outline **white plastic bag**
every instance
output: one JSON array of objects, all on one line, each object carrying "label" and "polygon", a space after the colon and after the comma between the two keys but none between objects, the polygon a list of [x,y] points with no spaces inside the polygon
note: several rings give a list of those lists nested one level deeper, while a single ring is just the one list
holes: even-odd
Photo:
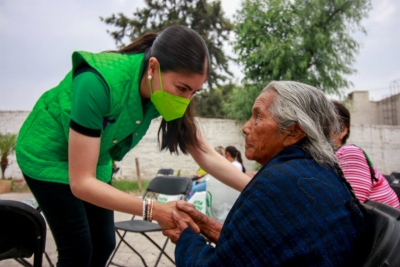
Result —
[{"label": "white plastic bag", "polygon": [[203,191],[199,192],[195,192],[195,194],[187,201],[190,203],[194,205],[196,209],[204,214],[206,213],[206,191]]},{"label": "white plastic bag", "polygon": [[157,200],[157,202],[165,204],[166,203],[171,201],[175,201],[182,200],[184,199],[184,195],[181,194],[177,195],[171,195],[159,194]]},{"label": "white plastic bag", "polygon": [[224,184],[215,178],[211,176],[206,181],[206,191],[207,189],[206,198],[206,215],[220,222],[220,223],[224,223],[225,220],[233,205],[239,196],[240,192]]}]

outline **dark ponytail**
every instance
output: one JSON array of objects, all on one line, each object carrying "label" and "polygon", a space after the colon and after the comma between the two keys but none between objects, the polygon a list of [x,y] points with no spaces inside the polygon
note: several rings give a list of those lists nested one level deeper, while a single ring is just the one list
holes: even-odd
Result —
[{"label": "dark ponytail", "polygon": [[242,168],[244,174],[246,171],[245,166],[244,168],[243,161],[241,156],[241,152],[238,150],[233,146],[229,146],[225,148],[225,152],[231,153],[229,154],[242,165]]},{"label": "dark ponytail", "polygon": [[152,46],[155,40],[158,35],[157,33],[149,32],[140,37],[130,44],[124,47],[117,51],[112,51],[122,54],[131,54],[146,53]]},{"label": "dark ponytail", "polygon": [[350,113],[349,111],[344,105],[337,101],[333,101],[334,106],[335,105],[338,117],[341,124],[341,131],[345,128],[343,127],[347,127],[348,131],[341,141],[342,146],[344,144],[345,144],[350,134]]}]

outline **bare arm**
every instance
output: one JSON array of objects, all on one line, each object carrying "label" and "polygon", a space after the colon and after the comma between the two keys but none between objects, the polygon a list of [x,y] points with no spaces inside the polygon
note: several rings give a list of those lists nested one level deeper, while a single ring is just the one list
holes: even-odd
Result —
[{"label": "bare arm", "polygon": [[[86,136],[70,129],[69,140],[69,180],[72,193],[78,198],[103,208],[141,216],[142,214],[142,199],[123,192],[101,181],[97,180],[96,175],[96,169],[100,148],[100,138]],[[172,212],[175,208],[175,202],[165,205],[154,202],[153,217],[159,224],[162,228],[167,229],[174,228],[175,224],[172,220],[171,216]],[[188,216],[181,213],[180,217],[184,218],[196,232],[200,232],[198,228]]]},{"label": "bare arm", "polygon": [[190,153],[194,159],[206,172],[210,174],[223,183],[241,192],[250,180],[250,177],[245,174],[246,173],[241,172],[233,165],[227,160],[215,151],[209,144],[201,134],[199,134],[199,140],[200,146],[204,149],[198,148],[192,149]]}]

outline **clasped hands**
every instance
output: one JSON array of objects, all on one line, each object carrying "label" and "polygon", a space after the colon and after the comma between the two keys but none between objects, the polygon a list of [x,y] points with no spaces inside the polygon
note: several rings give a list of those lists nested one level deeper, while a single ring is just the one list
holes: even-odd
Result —
[{"label": "clasped hands", "polygon": [[164,224],[159,225],[163,228],[163,234],[171,239],[173,243],[177,242],[183,230],[190,226],[197,234],[201,233],[213,242],[217,242],[219,238],[222,227],[222,224],[198,211],[193,205],[187,202],[183,201],[179,201],[175,202],[171,202],[167,203],[168,207],[172,208],[170,215],[170,221],[174,224],[168,223],[168,225]]}]

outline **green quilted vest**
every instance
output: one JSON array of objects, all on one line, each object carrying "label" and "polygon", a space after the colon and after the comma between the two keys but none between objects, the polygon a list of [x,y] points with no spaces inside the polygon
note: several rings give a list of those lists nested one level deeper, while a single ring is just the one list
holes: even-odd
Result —
[{"label": "green quilted vest", "polygon": [[22,172],[28,176],[39,180],[69,184],[68,171],[68,141],[72,92],[72,74],[78,66],[85,62],[95,69],[102,75],[110,90],[110,111],[106,116],[107,121],[116,121],[108,124],[102,131],[100,151],[96,173],[97,179],[106,182],[111,180],[111,159],[119,160],[142,139],[150,125],[152,119],[158,117],[158,113],[150,101],[143,108],[139,92],[140,78],[144,54],[126,55],[114,53],[103,53],[95,54],[81,51],[73,53],[72,58],[73,68],[61,82],[58,86],[44,93],[37,102],[19,132],[16,149],[17,160]]}]

